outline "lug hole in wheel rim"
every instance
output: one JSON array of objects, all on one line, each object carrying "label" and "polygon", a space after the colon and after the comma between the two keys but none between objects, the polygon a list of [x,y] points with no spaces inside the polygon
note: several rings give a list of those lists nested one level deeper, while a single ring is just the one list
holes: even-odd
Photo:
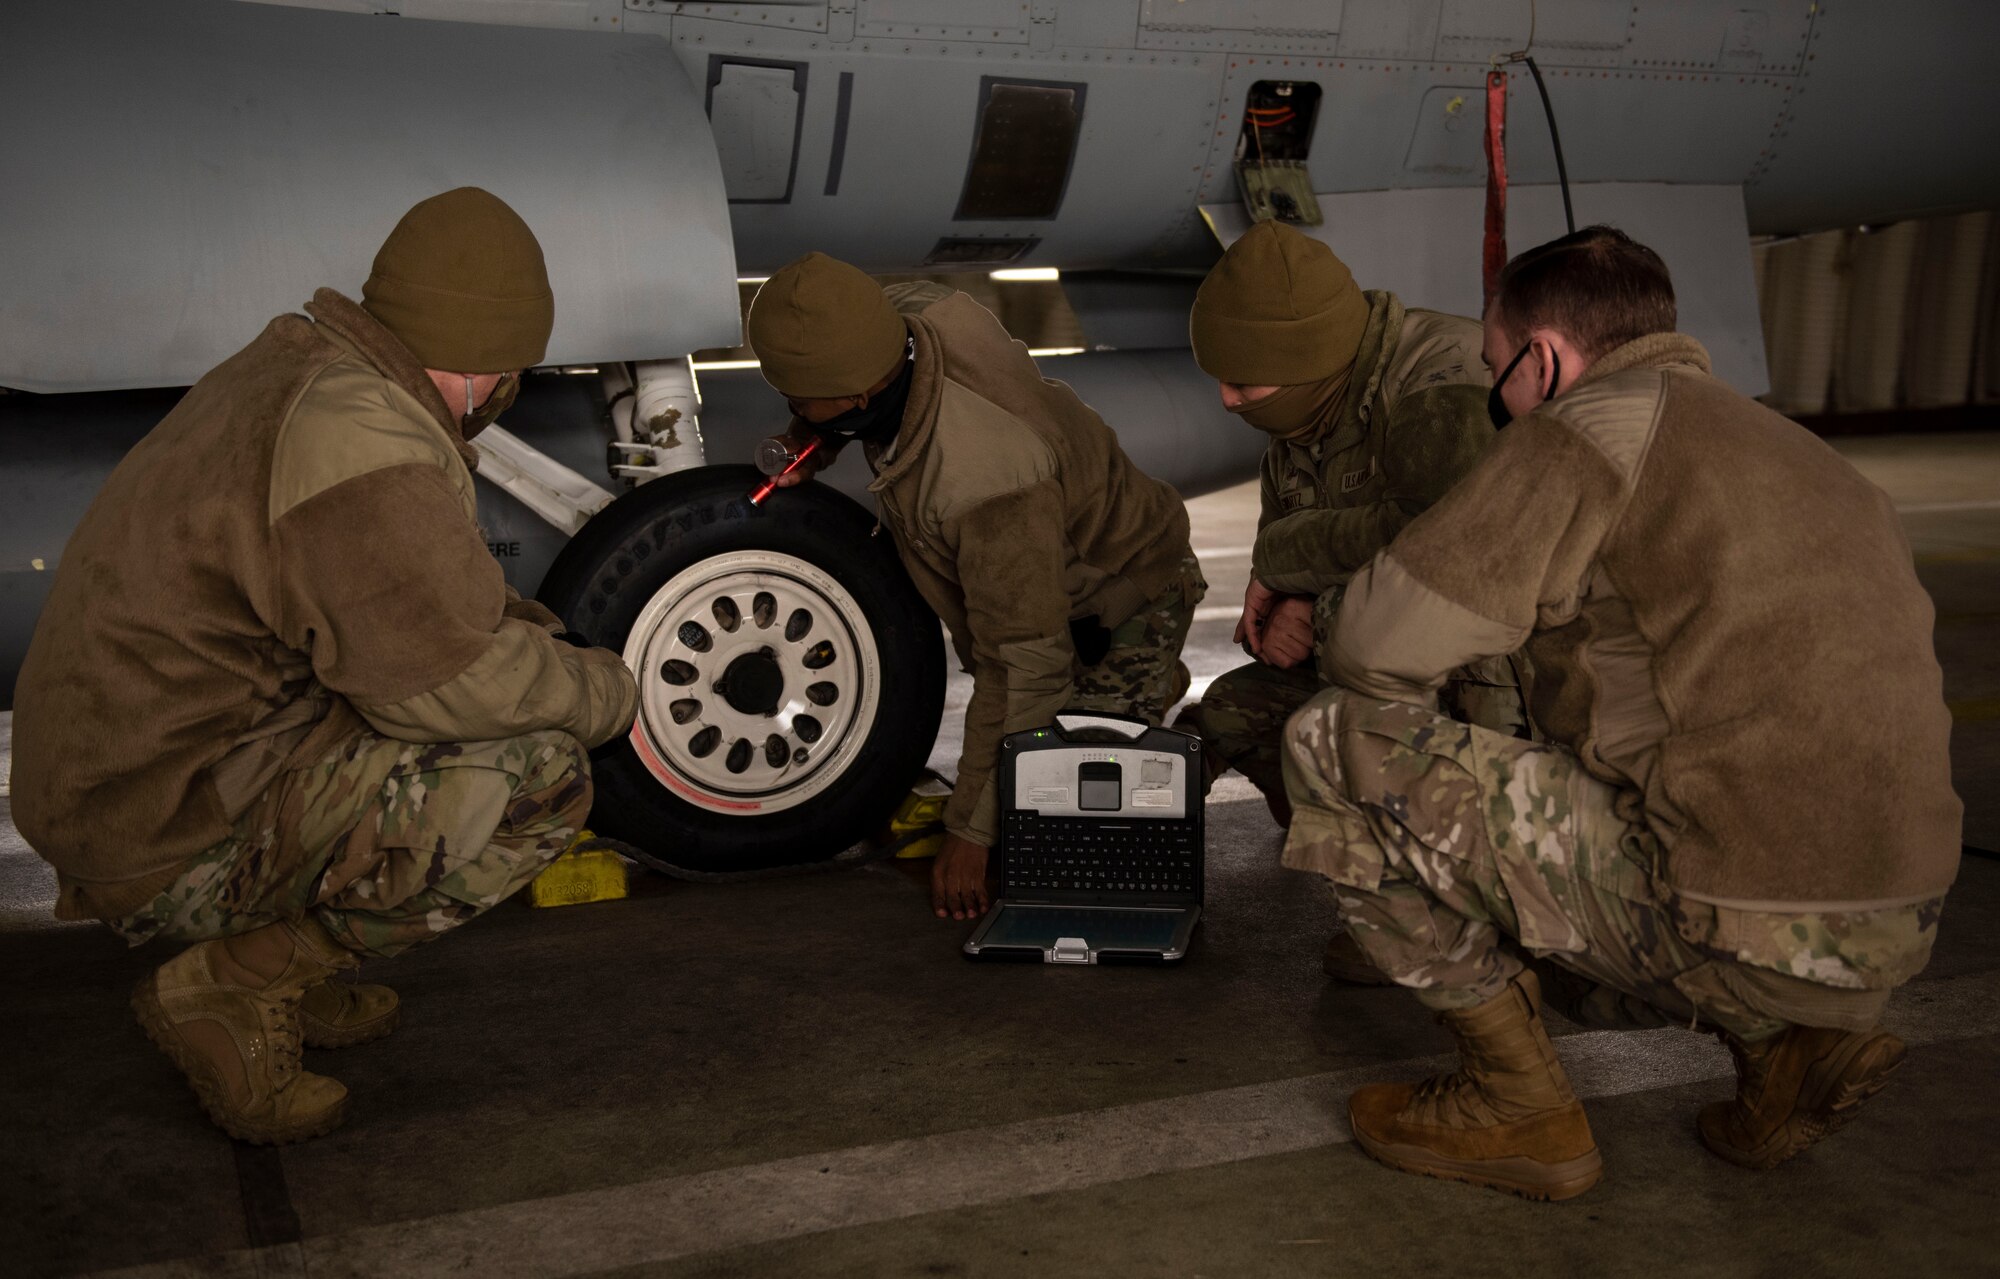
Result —
[{"label": "lug hole in wheel rim", "polygon": [[880,701],[877,626],[867,609],[817,567],[768,551],[738,551],[710,557],[677,573],[655,592],[633,625],[625,650],[635,669],[660,676],[660,683],[645,684],[635,735],[640,763],[662,787],[704,809],[727,817],[748,808],[773,812],[796,808],[841,782],[866,755]]}]

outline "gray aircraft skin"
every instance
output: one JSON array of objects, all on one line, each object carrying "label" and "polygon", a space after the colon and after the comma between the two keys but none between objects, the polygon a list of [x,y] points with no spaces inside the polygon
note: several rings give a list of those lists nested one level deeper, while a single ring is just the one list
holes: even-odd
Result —
[{"label": "gray aircraft skin", "polygon": [[[1047,366],[1105,415],[1139,465],[1192,493],[1251,475],[1263,441],[1224,413],[1185,350],[1185,311],[1198,275],[1245,224],[1241,188],[1277,178],[1318,203],[1318,234],[1351,263],[1361,284],[1462,314],[1477,311],[1487,73],[1509,74],[1510,247],[1517,250],[1563,230],[1549,128],[1518,50],[1531,52],[1547,81],[1580,222],[1615,221],[1664,252],[1680,287],[1684,326],[1711,346],[1719,374],[1752,394],[1766,389],[1748,238],[2000,205],[2000,85],[1982,65],[2000,41],[2000,8],[1959,0],[1864,4],[1857,0],[974,0],[170,0],[12,0],[0,14],[0,46],[14,54],[0,94],[0,377],[0,538],[0,692],[8,691],[64,541],[110,465],[185,387],[323,284],[355,295],[378,243],[412,202],[459,184],[493,189],[521,212],[545,245],[559,310],[548,365],[591,374],[539,377],[483,451],[481,513],[511,581],[531,593],[572,535],[626,487],[670,514],[783,420],[782,405],[751,371],[690,371],[686,354],[740,341],[737,283],[818,249],[877,273],[1059,267],[1093,350]],[[884,695],[871,671],[905,657],[839,586],[847,566],[774,557],[679,564],[671,581],[642,583],[625,649],[645,684],[686,609],[777,576],[843,624],[856,647],[850,715],[812,762],[726,771],[671,741],[666,691],[650,692],[634,749],[693,822],[813,818],[882,733],[924,731],[867,716]],[[850,461],[827,478],[857,494],[864,469]]]},{"label": "gray aircraft skin", "polygon": [[[484,183],[517,205],[545,240],[562,294],[551,363],[665,358],[736,341],[735,275],[760,275],[813,248],[877,272],[1049,265],[1067,270],[1201,268],[1215,252],[1201,206],[1235,203],[1246,105],[1257,84],[1293,82],[1315,90],[1304,159],[1313,192],[1339,194],[1478,187],[1484,75],[1492,57],[1531,46],[1549,81],[1572,181],[1740,187],[1749,231],[1785,233],[1988,206],[2000,197],[1998,88],[1979,62],[2000,38],[2000,12],[1965,0],[1884,4],[1683,0],[875,0],[697,4],[642,0],[104,0],[84,20],[61,0],[14,0],[0,20],[7,48],[23,52],[0,91],[17,126],[0,145],[5,187],[0,386],[59,391],[188,384],[316,283],[352,277],[407,204],[454,182]],[[1530,82],[1515,64],[1508,161],[1516,184],[1553,182],[1553,157]],[[1420,222],[1402,227],[1401,257],[1477,261],[1477,243]]]}]

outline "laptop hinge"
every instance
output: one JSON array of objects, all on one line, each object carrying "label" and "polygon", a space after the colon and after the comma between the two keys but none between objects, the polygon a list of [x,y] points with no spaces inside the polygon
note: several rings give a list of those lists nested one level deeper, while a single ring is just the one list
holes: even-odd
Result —
[{"label": "laptop hinge", "polygon": [[1087,940],[1077,937],[1063,937],[1057,939],[1050,954],[1050,961],[1056,963],[1074,963],[1087,964],[1091,961]]}]

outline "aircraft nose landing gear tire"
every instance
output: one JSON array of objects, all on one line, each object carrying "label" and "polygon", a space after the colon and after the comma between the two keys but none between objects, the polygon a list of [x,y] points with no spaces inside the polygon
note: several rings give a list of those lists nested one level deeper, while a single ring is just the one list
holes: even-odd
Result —
[{"label": "aircraft nose landing gear tire", "polygon": [[714,466],[663,477],[627,493],[596,516],[564,547],[542,584],[538,597],[592,642],[621,651],[639,683],[640,708],[633,732],[593,754],[596,798],[590,821],[596,832],[631,845],[654,867],[720,874],[830,859],[882,826],[920,773],[935,740],[943,699],[943,650],[938,622],[911,585],[887,537],[872,537],[873,517],[855,502],[826,487],[807,483],[754,507],[744,497],[762,476],[748,466]]}]

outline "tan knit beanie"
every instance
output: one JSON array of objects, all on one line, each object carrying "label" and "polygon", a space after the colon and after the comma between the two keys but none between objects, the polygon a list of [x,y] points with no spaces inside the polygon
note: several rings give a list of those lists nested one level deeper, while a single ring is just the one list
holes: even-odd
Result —
[{"label": "tan knit beanie", "polygon": [[1324,244],[1282,224],[1266,220],[1258,223],[1233,243],[1201,284],[1190,317],[1190,337],[1197,366],[1217,380],[1243,385],[1287,386],[1319,381],[1353,364],[1370,308],[1345,264]]},{"label": "tan knit beanie", "polygon": [[540,245],[526,223],[504,201],[477,187],[461,187],[421,201],[406,213],[379,249],[362,293],[364,308],[406,345],[427,369],[468,374],[505,373],[541,363],[553,323],[553,300]]},{"label": "tan knit beanie", "polygon": [[783,267],[760,287],[752,302],[745,326],[746,338],[760,362],[763,378],[781,394],[799,398],[835,398],[862,393],[894,367],[905,346],[907,327],[876,282],[857,268],[814,251]]}]

